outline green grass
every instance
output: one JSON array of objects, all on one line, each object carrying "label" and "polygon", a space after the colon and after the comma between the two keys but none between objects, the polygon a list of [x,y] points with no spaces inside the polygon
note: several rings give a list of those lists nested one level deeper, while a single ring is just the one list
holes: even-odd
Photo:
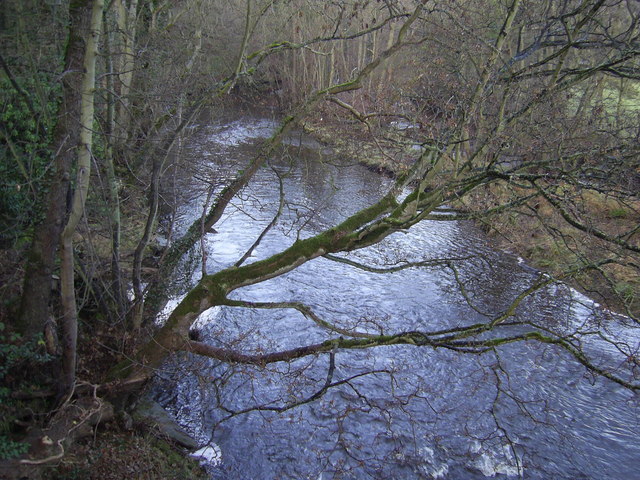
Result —
[{"label": "green grass", "polygon": [[[614,122],[623,116],[631,116],[635,117],[640,111],[640,81],[627,79],[621,88],[619,81],[615,80],[604,80],[605,84],[602,88],[600,95],[594,94],[583,114],[591,115],[595,114],[599,115],[601,120],[606,120],[610,122]],[[572,90],[572,95],[568,102],[568,109],[567,113],[571,116],[575,115],[586,88],[594,88],[592,84],[587,84],[583,87],[577,87]]]},{"label": "green grass", "polygon": [[609,210],[608,214],[610,218],[614,218],[621,219],[627,218],[629,216],[629,212],[627,209],[621,208],[615,208],[610,210]]}]

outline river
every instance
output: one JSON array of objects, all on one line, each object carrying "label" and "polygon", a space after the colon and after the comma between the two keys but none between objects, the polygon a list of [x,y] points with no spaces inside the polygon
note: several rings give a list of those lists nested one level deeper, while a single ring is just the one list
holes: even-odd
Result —
[{"label": "river", "polygon": [[[368,350],[336,352],[331,381],[343,383],[330,389],[320,398],[280,413],[268,409],[311,398],[325,383],[330,368],[328,356],[297,361],[290,365],[274,364],[265,369],[177,355],[160,372],[151,393],[201,444],[215,443],[222,459],[207,466],[213,479],[329,479],[333,478],[444,479],[522,478],[533,479],[640,479],[639,409],[637,396],[612,382],[592,376],[560,349],[534,342],[509,345],[480,357],[445,350],[396,346]],[[479,230],[468,222],[424,221],[408,232],[394,234],[378,245],[347,255],[350,259],[376,266],[446,257],[458,260],[458,275],[474,308],[464,300],[452,271],[443,267],[417,268],[381,275],[320,257],[281,277],[233,292],[233,298],[262,302],[299,301],[310,305],[317,314],[345,328],[385,332],[445,328],[487,320],[481,313],[498,313],[539,276],[514,255],[495,250]],[[265,167],[231,205],[221,222],[205,237],[208,273],[230,266],[240,258],[274,216],[279,204],[278,174],[282,179],[287,201],[281,217],[247,261],[264,258],[337,222],[379,198],[391,181],[337,156],[300,134],[293,134],[270,167]],[[239,171],[276,126],[272,119],[248,116],[199,128],[185,146],[185,155],[192,167],[181,174],[177,190],[187,192],[188,201],[179,213],[177,229],[183,228],[202,213],[205,180],[221,183]],[[327,333],[295,311],[218,307],[203,314],[196,325],[202,338],[215,345],[267,352],[323,341]],[[605,323],[637,350],[638,336],[621,317],[599,309],[595,303],[564,285],[554,285],[526,300],[518,314],[571,333]],[[197,253],[184,260],[181,285],[186,286],[197,279],[201,260]],[[595,340],[589,348],[603,362],[619,362],[614,347]],[[259,406],[263,409],[235,415],[231,413]]]}]

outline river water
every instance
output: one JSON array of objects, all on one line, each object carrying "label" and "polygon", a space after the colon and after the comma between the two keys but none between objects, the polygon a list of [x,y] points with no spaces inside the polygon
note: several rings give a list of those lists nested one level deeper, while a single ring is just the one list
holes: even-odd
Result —
[{"label": "river water", "polygon": [[[207,465],[213,479],[447,478],[453,479],[516,478],[539,479],[640,479],[639,409],[637,396],[612,382],[591,376],[562,350],[533,342],[511,344],[481,356],[406,346],[336,352],[330,381],[337,384],[320,398],[279,413],[272,409],[309,399],[326,383],[331,365],[327,355],[263,368],[223,364],[182,354],[170,360],[159,375],[151,394],[202,444],[216,444],[222,458]],[[342,327],[371,332],[434,330],[479,322],[505,308],[517,294],[537,279],[539,275],[512,255],[495,250],[471,223],[427,220],[406,233],[396,233],[378,245],[347,255],[351,260],[382,267],[402,262],[452,258],[467,296],[461,294],[453,271],[443,267],[417,268],[381,275],[320,258],[276,279],[234,291],[233,298],[260,302],[299,301],[311,306],[318,315]],[[279,201],[279,175],[282,179],[286,203],[278,223],[266,236],[246,262],[264,258],[335,223],[381,197],[390,181],[338,157],[309,139],[294,133],[280,152],[232,204],[214,232],[205,237],[208,273],[230,266],[240,258],[275,215]],[[178,219],[178,231],[198,217],[207,198],[203,185],[220,185],[243,167],[277,125],[266,117],[244,117],[199,128],[184,149],[193,170],[184,171],[178,190],[190,193]],[[202,315],[196,326],[204,341],[249,352],[269,352],[322,341],[331,336],[296,311],[217,307]],[[603,325],[632,349],[638,349],[638,336],[620,317],[600,309],[592,301],[563,285],[552,286],[528,299],[519,309],[519,316],[564,333],[585,332],[585,346],[601,364],[626,365],[614,346],[588,333]],[[199,252],[185,259],[180,284],[183,288],[197,279],[201,268]]]}]

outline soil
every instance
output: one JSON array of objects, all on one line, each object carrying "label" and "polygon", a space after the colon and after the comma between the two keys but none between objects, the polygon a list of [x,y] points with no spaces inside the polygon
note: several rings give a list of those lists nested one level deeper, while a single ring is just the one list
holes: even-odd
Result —
[{"label": "soil", "polygon": [[43,480],[83,479],[90,480],[113,480],[136,479],[163,480],[208,479],[206,473],[196,461],[186,456],[183,450],[152,434],[123,429],[121,425],[114,423],[94,438],[89,437],[75,444],[70,452],[56,465],[46,468],[43,472]]}]

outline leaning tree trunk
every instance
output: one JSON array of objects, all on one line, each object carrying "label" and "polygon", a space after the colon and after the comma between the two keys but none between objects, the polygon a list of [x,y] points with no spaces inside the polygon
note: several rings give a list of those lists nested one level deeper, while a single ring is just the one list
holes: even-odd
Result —
[{"label": "leaning tree trunk", "polygon": [[[413,197],[407,197],[402,205],[398,205],[395,197],[407,184],[411,174],[407,173],[397,180],[392,192],[374,205],[357,213],[339,225],[317,236],[296,242],[293,246],[266,260],[239,267],[233,267],[202,278],[173,311],[163,326],[146,345],[138,351],[135,360],[128,359],[113,367],[110,372],[110,378],[124,380],[124,384],[134,389],[149,379],[155,369],[159,367],[168,354],[174,351],[184,349],[190,327],[200,314],[212,306],[228,304],[227,295],[235,289],[276,277],[290,271],[308,261],[328,253],[362,248],[378,241],[393,232],[407,214],[407,208],[413,206]],[[409,28],[419,16],[423,6],[418,5],[411,16],[402,27],[395,43],[368,64],[349,82],[318,91],[307,99],[300,109],[300,114],[307,112],[322,99],[327,96],[360,89],[364,80],[404,46],[404,39]],[[213,224],[240,187],[252,177],[253,173],[245,171],[237,180],[227,187],[204,219],[205,231]],[[297,117],[295,113],[287,117],[267,147],[272,148]],[[192,225],[183,239],[196,240],[203,230],[201,218]],[[248,170],[257,170],[264,160],[260,156],[255,158]],[[189,248],[193,243],[185,240],[181,245]],[[424,192],[424,185],[420,184],[415,191]],[[375,220],[391,212],[389,219]],[[439,202],[439,191],[431,194]],[[368,231],[363,228],[370,223]]]},{"label": "leaning tree trunk", "polygon": [[[138,321],[155,319],[165,306],[168,299],[167,287],[179,261],[196,243],[201,237],[203,231],[210,231],[220,219],[228,205],[238,192],[251,180],[253,176],[264,163],[293,125],[306,115],[322,100],[329,96],[336,95],[342,92],[353,91],[361,88],[364,80],[370,76],[376,69],[401,49],[409,26],[415,20],[417,13],[414,13],[399,32],[398,36],[378,58],[374,59],[363,68],[354,79],[344,83],[327,87],[312,94],[292,113],[285,118],[281,125],[241,174],[224,188],[213,203],[204,217],[193,222],[184,235],[170,246],[165,255],[155,278],[150,282],[144,303],[144,310],[137,311],[137,315],[144,315],[144,318],[137,317]],[[134,292],[136,288],[135,272],[140,270],[134,263]],[[220,93],[228,91],[227,86],[222,86]],[[243,56],[239,55],[238,62],[242,62]],[[233,77],[226,85],[230,85],[234,81]],[[421,11],[421,7],[417,7],[416,12]]]},{"label": "leaning tree trunk", "polygon": [[74,284],[74,262],[72,238],[78,224],[84,213],[84,208],[89,186],[91,166],[91,156],[93,133],[95,78],[98,40],[101,32],[104,5],[103,0],[93,0],[93,5],[90,30],[86,44],[84,60],[84,73],[82,85],[82,98],[80,122],[80,143],[78,147],[77,173],[75,189],[70,216],[61,236],[61,284],[63,315],[62,330],[62,345],[63,349],[62,360],[62,376],[59,383],[60,391],[65,394],[71,392],[75,381],[77,338],[77,314]]},{"label": "leaning tree trunk", "polygon": [[[204,101],[197,102],[193,105],[183,114],[185,99],[182,95],[179,100],[178,111],[178,125],[174,131],[170,133],[164,144],[164,151],[161,156],[157,150],[152,152],[153,163],[149,194],[149,212],[143,234],[135,249],[132,272],[132,281],[134,297],[134,302],[131,314],[131,325],[135,331],[142,326],[145,303],[144,293],[142,285],[142,263],[145,250],[156,227],[160,196],[160,180],[164,165],[177,140],[180,145],[180,140],[185,128],[192,123],[203,107]],[[202,47],[202,31],[198,28],[195,33],[196,42],[193,53],[186,65],[184,75],[190,73]]]}]

